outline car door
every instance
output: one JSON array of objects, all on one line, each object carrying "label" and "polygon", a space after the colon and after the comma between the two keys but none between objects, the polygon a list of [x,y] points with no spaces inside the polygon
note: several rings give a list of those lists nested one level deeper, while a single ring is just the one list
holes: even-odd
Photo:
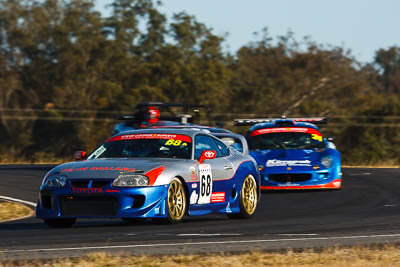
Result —
[{"label": "car door", "polygon": [[197,203],[198,204],[220,203],[226,201],[226,195],[230,193],[231,190],[230,181],[234,174],[233,164],[226,159],[229,154],[229,151],[226,146],[226,145],[212,137],[200,134],[196,136],[195,143],[195,159],[198,160],[204,150],[212,150],[216,151],[216,158],[207,160],[198,165],[198,169],[197,169],[199,180],[199,197]]}]

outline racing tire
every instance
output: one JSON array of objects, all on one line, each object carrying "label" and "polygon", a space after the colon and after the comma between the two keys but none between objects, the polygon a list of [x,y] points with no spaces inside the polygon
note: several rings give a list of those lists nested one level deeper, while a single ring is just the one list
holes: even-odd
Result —
[{"label": "racing tire", "polygon": [[43,220],[45,224],[52,228],[68,228],[72,226],[76,221],[76,218],[57,219],[54,219],[44,218]]},{"label": "racing tire", "polygon": [[241,219],[250,218],[254,213],[256,209],[258,202],[257,184],[253,176],[249,175],[244,179],[241,190],[240,189],[239,204],[240,212],[238,213],[228,213],[227,216],[231,219]]},{"label": "racing tire", "polygon": [[168,191],[166,204],[167,218],[162,219],[162,222],[170,224],[174,224],[179,223],[183,220],[184,215],[186,214],[187,208],[187,202],[185,190],[184,186],[180,179],[175,177],[171,182]]}]

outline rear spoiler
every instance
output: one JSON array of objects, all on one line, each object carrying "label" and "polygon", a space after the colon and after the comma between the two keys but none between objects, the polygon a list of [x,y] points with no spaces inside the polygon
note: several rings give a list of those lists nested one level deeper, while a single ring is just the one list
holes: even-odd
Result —
[{"label": "rear spoiler", "polygon": [[197,115],[199,111],[198,108],[203,108],[206,106],[197,104],[177,103],[152,102],[140,102],[136,107],[133,113],[129,115],[123,115],[118,118],[120,120],[127,121],[133,124],[139,124],[143,122],[148,120],[148,110],[156,108],[158,111],[158,107],[176,107],[183,108],[183,114],[178,115],[174,116],[162,116],[158,117],[159,120],[174,121],[179,122],[184,124],[189,123],[193,121],[193,115],[188,114],[190,110]]},{"label": "rear spoiler", "polygon": [[273,122],[276,124],[287,124],[295,122],[300,122],[311,123],[317,125],[327,124],[327,118],[325,117],[320,117],[300,118],[287,118],[284,117],[280,118],[269,118],[249,119],[235,119],[234,122],[235,126],[251,126],[260,123],[269,123]]},{"label": "rear spoiler", "polygon": [[242,147],[242,154],[247,155],[249,155],[249,151],[248,144],[246,139],[243,135],[232,133],[209,133],[212,135],[218,138],[223,140],[225,138],[230,138],[238,140],[241,143]]},{"label": "rear spoiler", "polygon": [[[192,115],[186,114],[181,114],[183,115],[171,116],[161,116],[160,115],[159,120],[172,121],[183,123],[184,124],[193,122],[192,121]],[[145,118],[141,117],[138,118],[133,115],[123,115],[119,117],[118,120],[126,121],[137,122],[139,123],[143,121],[144,119]]]},{"label": "rear spoiler", "polygon": [[185,113],[188,113],[189,109],[193,109],[204,108],[207,106],[197,104],[179,103],[173,103],[155,102],[142,102],[137,105],[136,109],[146,109],[149,107],[179,107],[183,108]]}]

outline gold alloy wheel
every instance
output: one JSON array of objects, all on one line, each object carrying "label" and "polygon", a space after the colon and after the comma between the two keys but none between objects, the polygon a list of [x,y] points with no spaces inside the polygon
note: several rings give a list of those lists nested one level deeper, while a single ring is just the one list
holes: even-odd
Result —
[{"label": "gold alloy wheel", "polygon": [[243,184],[241,192],[242,199],[241,200],[246,213],[251,216],[255,211],[257,204],[257,190],[256,183],[253,177],[249,176],[247,176],[244,181]]},{"label": "gold alloy wheel", "polygon": [[178,221],[183,218],[186,208],[186,198],[183,186],[180,180],[176,178],[174,178],[171,183],[168,190],[168,208],[169,214],[172,220],[177,221]]}]

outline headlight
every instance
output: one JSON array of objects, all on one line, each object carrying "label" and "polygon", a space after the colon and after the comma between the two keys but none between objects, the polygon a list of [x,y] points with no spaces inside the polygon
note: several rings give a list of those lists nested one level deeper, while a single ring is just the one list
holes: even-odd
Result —
[{"label": "headlight", "polygon": [[54,175],[49,177],[44,181],[43,186],[48,187],[64,187],[66,183],[67,179],[67,177],[66,176],[58,175]]},{"label": "headlight", "polygon": [[321,159],[321,164],[326,168],[330,168],[332,166],[333,160],[331,156],[326,156]]},{"label": "headlight", "polygon": [[133,187],[148,186],[149,182],[148,177],[143,175],[142,175],[123,174],[119,175],[117,179],[114,180],[112,185],[116,187]]}]

